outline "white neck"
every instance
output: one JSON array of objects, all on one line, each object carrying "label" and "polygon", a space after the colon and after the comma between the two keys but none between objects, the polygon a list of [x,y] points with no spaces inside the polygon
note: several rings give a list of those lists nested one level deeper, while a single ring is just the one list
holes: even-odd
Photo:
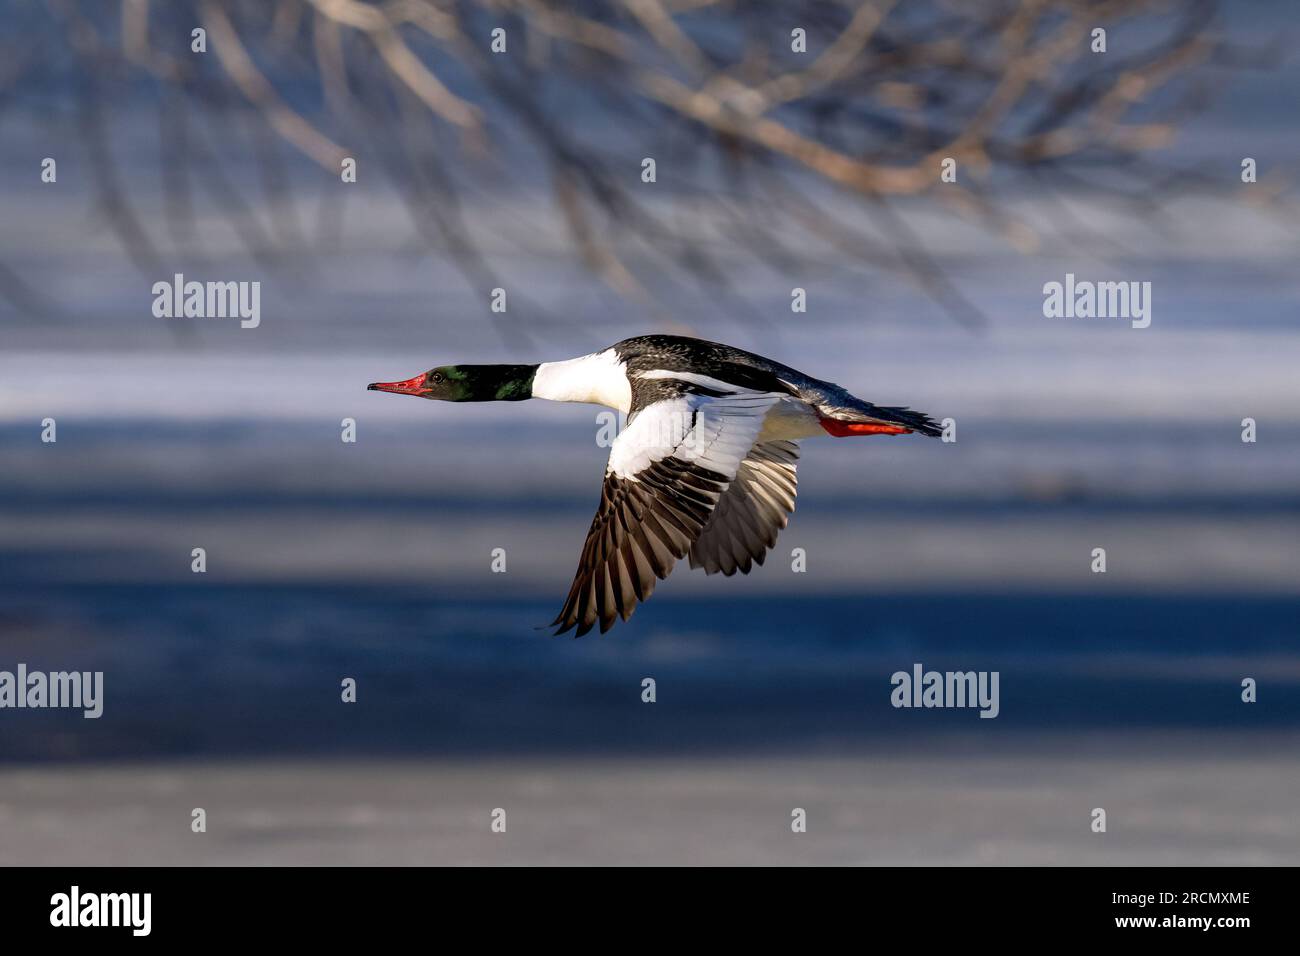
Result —
[{"label": "white neck", "polygon": [[631,391],[624,365],[612,349],[563,361],[539,364],[533,380],[532,397],[556,401],[600,404],[627,413],[631,403]]}]

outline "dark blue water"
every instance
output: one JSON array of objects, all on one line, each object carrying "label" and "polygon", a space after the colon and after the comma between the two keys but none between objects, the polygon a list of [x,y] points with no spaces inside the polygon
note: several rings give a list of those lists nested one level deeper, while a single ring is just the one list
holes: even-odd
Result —
[{"label": "dark blue water", "polygon": [[[923,745],[933,734],[962,734],[977,748],[1038,731],[1281,730],[1300,726],[1300,682],[1281,662],[1291,659],[1298,608],[1295,599],[1200,596],[1179,598],[955,595],[690,601],[659,596],[610,634],[574,640],[534,629],[555,611],[551,604],[440,595],[421,590],[323,587],[179,587],[171,586],[25,587],[0,589],[0,659],[38,669],[96,669],[105,671],[105,713],[98,721],[65,711],[9,711],[0,740],[0,760],[25,760],[234,755],[448,754],[822,752]],[[931,670],[999,670],[1001,715],[980,720],[974,710],[894,710],[889,675],[916,662]],[[1249,675],[1260,684],[1259,704],[1240,703],[1240,680]],[[343,677],[358,681],[358,703],[339,701]],[[657,703],[641,702],[641,680],[657,681]]]}]

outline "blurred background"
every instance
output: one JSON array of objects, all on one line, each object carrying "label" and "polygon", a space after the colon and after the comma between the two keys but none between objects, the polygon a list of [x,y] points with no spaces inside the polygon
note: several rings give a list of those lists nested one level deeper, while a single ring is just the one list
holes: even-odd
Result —
[{"label": "blurred background", "polygon": [[[1300,863],[1300,657],[1296,642],[1300,556],[1300,350],[1296,167],[1300,87],[1293,4],[1283,2],[710,3],[705,0],[461,3],[282,0],[273,3],[5,1],[0,55],[0,669],[103,670],[104,717],[54,710],[0,711],[0,864],[546,863]],[[882,404],[905,404],[957,422],[956,443],[909,439],[805,443],[797,511],[764,569],[729,580],[679,568],[628,624],[577,641],[542,631],[566,595],[605,466],[596,407],[540,403],[445,406],[365,392],[365,385],[459,362],[533,362],[573,357],[652,330],[694,335],[758,351]],[[937,670],[999,670],[1002,713],[892,709],[889,676],[918,662]],[[261,323],[154,317],[152,285],[179,273],[197,281],[261,281]],[[1152,323],[1043,317],[1043,285],[1066,277],[1152,283]],[[808,833],[790,833],[791,808],[808,810]],[[1107,808],[1108,833],[1090,833],[1092,808]],[[208,833],[190,832],[191,808],[207,809]],[[1258,704],[1240,702],[1243,678],[1259,682]],[[488,830],[496,807],[508,811],[507,834]],[[58,443],[41,443],[42,419],[56,419]],[[344,677],[358,683],[356,704],[339,701]],[[207,550],[207,573],[191,573],[193,548]],[[791,548],[805,549],[807,573],[791,572]],[[642,678],[657,680],[657,702],[641,702]],[[806,289],[807,313],[791,313],[793,288]],[[493,288],[506,289],[507,312],[489,310]],[[357,442],[340,441],[342,419],[356,419]]]}]

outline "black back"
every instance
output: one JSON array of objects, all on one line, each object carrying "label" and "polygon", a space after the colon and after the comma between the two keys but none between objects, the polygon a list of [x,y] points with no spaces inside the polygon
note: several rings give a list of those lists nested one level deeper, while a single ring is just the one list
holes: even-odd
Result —
[{"label": "black back", "polygon": [[797,388],[785,383],[802,381],[807,377],[794,369],[753,353],[722,344],[688,337],[656,334],[630,338],[615,344],[613,349],[626,364],[629,372],[661,370],[704,374],[741,387],[762,391],[797,394]]}]

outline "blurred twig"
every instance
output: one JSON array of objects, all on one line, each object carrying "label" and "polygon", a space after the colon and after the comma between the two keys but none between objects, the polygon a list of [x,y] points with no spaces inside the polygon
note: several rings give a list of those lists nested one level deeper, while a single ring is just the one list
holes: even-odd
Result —
[{"label": "blurred twig", "polygon": [[[669,322],[673,312],[655,297],[686,279],[729,290],[729,263],[740,253],[787,270],[822,268],[830,251],[864,266],[907,274],[957,321],[974,328],[981,320],[911,223],[909,197],[928,196],[1023,252],[1037,247],[1038,234],[1007,211],[1005,169],[1032,172],[1021,180],[1062,196],[1096,169],[1108,173],[1090,187],[1127,203],[1145,220],[1174,191],[1168,157],[1152,158],[1203,100],[1183,81],[1205,65],[1239,69],[1244,57],[1217,38],[1217,0],[1007,0],[975,4],[941,0],[822,0],[744,4],[703,0],[171,0],[52,0],[86,90],[108,69],[146,76],[161,89],[161,119],[176,142],[174,161],[193,164],[240,236],[264,260],[307,242],[288,202],[291,178],[268,130],[335,178],[345,157],[372,155],[404,199],[416,234],[484,293],[499,282],[463,209],[476,181],[507,191],[518,176],[550,190],[560,221],[581,261],[618,295]],[[134,259],[153,268],[161,247],[133,211],[111,160],[111,105],[99,96],[85,118],[102,208]],[[221,146],[257,158],[268,203],[253,204],[219,167]],[[193,237],[193,186],[183,170],[168,169],[164,186],[173,235]],[[1093,54],[1088,44],[1096,26],[1125,33],[1124,53]],[[830,209],[814,201],[808,187],[822,180],[853,200]],[[319,221],[334,233],[344,228],[340,199],[321,202]],[[648,190],[638,177],[642,157],[659,157],[662,182]],[[213,57],[191,55],[188,33],[196,23],[206,28]],[[1182,190],[1221,183],[1183,168],[1176,171]],[[227,116],[237,96],[259,121],[232,125]],[[941,182],[940,164],[950,157],[960,165],[959,183]],[[506,54],[489,49],[496,29],[506,30]],[[505,340],[519,333],[494,314],[492,323]],[[806,53],[791,50],[793,29],[805,31]],[[1274,200],[1288,193],[1288,181],[1268,189]]]}]

